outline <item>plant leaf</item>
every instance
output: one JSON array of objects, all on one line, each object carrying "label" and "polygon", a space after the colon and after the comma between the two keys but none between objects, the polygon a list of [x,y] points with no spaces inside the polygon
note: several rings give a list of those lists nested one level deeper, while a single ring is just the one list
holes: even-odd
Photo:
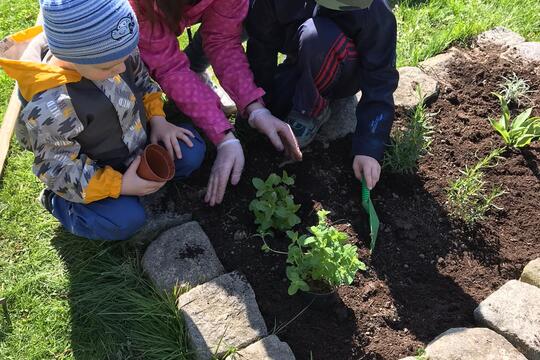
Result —
[{"label": "plant leaf", "polygon": [[[264,188],[264,184],[265,184],[263,180],[259,178],[253,178],[252,181],[253,186],[258,190],[260,190]],[[257,196],[259,196],[258,193]]]}]

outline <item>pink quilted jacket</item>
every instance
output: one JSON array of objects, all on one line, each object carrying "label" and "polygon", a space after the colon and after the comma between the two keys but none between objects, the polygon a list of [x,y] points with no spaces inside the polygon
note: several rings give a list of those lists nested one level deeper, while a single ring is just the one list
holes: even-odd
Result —
[{"label": "pink quilted jacket", "polygon": [[[213,143],[218,143],[231,125],[221,110],[219,99],[211,89],[203,83],[197,75],[190,70],[188,57],[179,49],[177,36],[163,24],[152,25],[138,14],[140,26],[140,52],[153,78],[157,81],[169,98],[173,99],[180,110],[192,119],[196,126],[203,130]],[[201,0],[195,5],[187,7],[186,13],[178,26],[178,33],[182,33],[186,28],[196,23],[201,22],[200,29],[203,41],[203,47],[221,84],[234,101],[241,113],[252,102],[258,100],[264,95],[264,91],[255,85],[241,42],[242,23],[248,12],[248,0]],[[130,0],[134,9],[138,11],[134,0]]]}]

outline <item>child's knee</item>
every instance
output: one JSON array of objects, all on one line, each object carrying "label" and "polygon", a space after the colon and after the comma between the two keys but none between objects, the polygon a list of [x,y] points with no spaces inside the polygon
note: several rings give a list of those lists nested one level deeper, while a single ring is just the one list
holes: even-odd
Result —
[{"label": "child's knee", "polygon": [[341,30],[337,26],[332,20],[325,18],[310,18],[301,25],[299,29],[299,36],[300,42],[299,53],[300,57],[307,59],[322,61],[321,55],[323,58],[341,34]]},{"label": "child's knee", "polygon": [[95,224],[101,229],[97,230],[101,233],[98,237],[104,240],[118,241],[122,240],[126,240],[133,236],[146,222],[146,214],[142,205],[138,202],[132,202],[129,207],[125,205],[122,209],[118,209],[117,213],[111,218],[103,218],[100,224]]},{"label": "child's knee", "polygon": [[191,139],[193,144],[191,148],[184,144],[186,146],[182,146],[182,159],[178,159],[175,161],[176,169],[176,178],[183,178],[188,176],[200,167],[204,159],[206,151],[206,146],[204,141],[201,136],[197,133],[195,129],[190,128],[190,129],[196,137]]}]

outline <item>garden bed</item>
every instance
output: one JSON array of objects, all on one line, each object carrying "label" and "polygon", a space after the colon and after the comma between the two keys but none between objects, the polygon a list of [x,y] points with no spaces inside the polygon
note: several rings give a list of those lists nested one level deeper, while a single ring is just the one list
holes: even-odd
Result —
[{"label": "garden bed", "polygon": [[[468,51],[471,59],[454,63],[449,70],[449,83],[444,85],[438,99],[428,106],[435,132],[430,153],[421,160],[418,172],[413,175],[393,175],[386,172],[372,195],[382,223],[377,247],[373,255],[369,254],[367,219],[360,202],[360,187],[351,170],[350,137],[326,147],[317,142],[300,163],[286,166],[286,171],[296,177],[296,184],[292,191],[296,202],[302,205],[299,214],[303,221],[297,228],[300,232],[317,221],[314,209],[322,208],[331,211],[330,218],[339,229],[347,232],[360,249],[359,256],[369,267],[368,271],[359,273],[352,285],[339,288],[340,304],[324,311],[310,308],[297,317],[306,306],[301,298],[287,295],[288,282],[285,275],[285,255],[262,253],[260,238],[250,236],[257,232],[248,205],[256,194],[250,180],[254,177],[266,178],[271,172],[281,173],[278,164],[283,160],[268,144],[258,140],[247,145],[245,171],[241,184],[229,191],[223,204],[215,208],[206,207],[201,201],[212,161],[207,161],[202,170],[186,183],[178,183],[167,188],[167,196],[175,201],[176,211],[193,213],[210,238],[221,261],[227,270],[239,270],[245,274],[253,287],[262,313],[270,329],[290,323],[278,333],[280,338],[289,344],[298,359],[309,359],[311,351],[314,359],[396,359],[411,354],[448,328],[474,326],[473,311],[477,304],[509,279],[517,278],[526,262],[539,256],[538,233],[540,225],[540,146],[536,144],[521,152],[506,151],[498,166],[485,170],[488,184],[501,185],[507,193],[495,201],[501,210],[491,209],[487,218],[472,228],[451,219],[447,213],[445,187],[467,166],[471,166],[503,143],[487,121],[489,117],[498,118],[500,114],[498,100],[490,93],[498,90],[503,77],[514,73],[528,81],[534,92],[520,109],[536,105],[534,115],[540,115],[540,78],[533,66],[517,65],[499,58],[497,54]],[[275,249],[286,250],[289,240],[281,235],[268,241]],[[395,129],[407,118],[403,111],[398,111]]]}]

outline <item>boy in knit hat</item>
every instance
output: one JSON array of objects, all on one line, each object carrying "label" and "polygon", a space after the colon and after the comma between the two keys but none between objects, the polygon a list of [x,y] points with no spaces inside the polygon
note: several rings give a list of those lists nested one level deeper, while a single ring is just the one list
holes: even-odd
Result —
[{"label": "boy in knit hat", "polygon": [[38,26],[11,36],[0,42],[0,65],[8,75],[17,80],[23,105],[16,131],[19,141],[35,155],[33,171],[47,187],[41,198],[43,205],[73,234],[92,239],[121,240],[131,237],[146,222],[146,215],[138,197],[158,191],[165,183],[147,181],[137,176],[136,170],[140,162],[140,153],[149,142],[163,144],[175,160],[177,178],[187,177],[201,165],[205,151],[204,142],[194,129],[188,126],[177,127],[164,118],[162,91],[150,78],[139,56],[137,48],[139,32],[136,18],[127,0],[40,0],[44,27]]}]

